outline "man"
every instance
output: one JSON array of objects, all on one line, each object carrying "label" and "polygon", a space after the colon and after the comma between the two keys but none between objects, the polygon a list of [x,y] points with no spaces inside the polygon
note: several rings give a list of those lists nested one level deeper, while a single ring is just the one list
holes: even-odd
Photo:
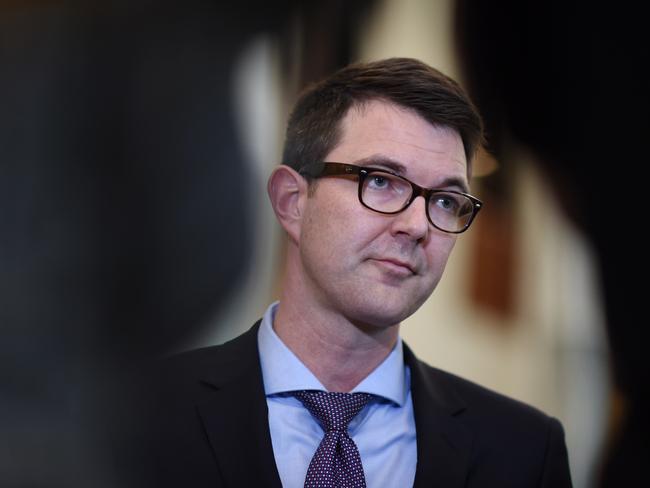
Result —
[{"label": "man", "polygon": [[283,162],[269,178],[268,189],[272,207],[288,238],[284,286],[280,301],[269,308],[261,322],[240,337],[223,345],[186,353],[171,359],[165,367],[165,386],[155,405],[163,420],[155,446],[160,457],[160,483],[171,486],[344,486],[403,487],[407,486],[480,487],[571,486],[561,424],[541,412],[421,363],[399,337],[400,322],[417,310],[437,286],[458,234],[468,229],[482,202],[467,193],[473,155],[482,138],[481,120],[469,100],[454,81],[416,59],[391,59],[347,67],[303,93],[289,120]]}]

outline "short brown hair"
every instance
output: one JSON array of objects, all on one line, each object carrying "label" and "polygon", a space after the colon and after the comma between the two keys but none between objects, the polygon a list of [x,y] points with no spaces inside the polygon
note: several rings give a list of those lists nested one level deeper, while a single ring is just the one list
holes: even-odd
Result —
[{"label": "short brown hair", "polygon": [[412,110],[431,124],[456,130],[462,138],[470,174],[470,163],[476,151],[483,143],[483,125],[480,115],[468,96],[458,83],[441,72],[418,60],[409,58],[391,58],[374,62],[352,64],[336,72],[329,77],[306,88],[299,97],[289,118],[283,154],[283,163],[297,170],[309,164],[322,161],[340,140],[340,122],[351,107],[373,100],[384,100]]}]

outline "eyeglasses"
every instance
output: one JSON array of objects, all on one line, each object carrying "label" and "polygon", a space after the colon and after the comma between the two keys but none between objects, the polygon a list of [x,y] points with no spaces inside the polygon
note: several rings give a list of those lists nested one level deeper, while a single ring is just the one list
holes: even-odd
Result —
[{"label": "eyeglasses", "polygon": [[483,204],[479,199],[466,193],[450,190],[424,188],[401,176],[385,170],[348,164],[332,162],[320,162],[305,166],[300,171],[301,175],[314,178],[329,176],[351,176],[358,175],[358,197],[361,204],[367,208],[382,214],[397,214],[404,210],[419,196],[425,197],[426,205],[426,212],[429,222],[436,228],[444,232],[458,234],[467,230]]}]

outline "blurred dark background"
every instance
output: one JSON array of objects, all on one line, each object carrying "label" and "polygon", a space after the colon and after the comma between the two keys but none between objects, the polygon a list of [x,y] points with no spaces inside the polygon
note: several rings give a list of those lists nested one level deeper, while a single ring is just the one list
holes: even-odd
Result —
[{"label": "blurred dark background", "polygon": [[249,169],[238,144],[233,124],[229,72],[243,40],[261,28],[274,28],[281,20],[270,8],[266,16],[247,18],[247,11],[228,10],[208,2],[186,2],[182,8],[170,2],[106,2],[83,6],[53,2],[17,2],[0,9],[0,95],[2,111],[0,118],[0,241],[1,257],[0,302],[2,383],[0,476],[3,486],[101,486],[112,483],[104,429],[109,430],[107,415],[120,400],[111,398],[111,385],[137,361],[163,352],[204,323],[207,316],[226,299],[245,267],[252,235],[245,201]]}]

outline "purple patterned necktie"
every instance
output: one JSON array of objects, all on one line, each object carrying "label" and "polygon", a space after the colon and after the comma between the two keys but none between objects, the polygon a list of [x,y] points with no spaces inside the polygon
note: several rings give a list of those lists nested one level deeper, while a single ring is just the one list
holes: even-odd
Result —
[{"label": "purple patterned necktie", "polygon": [[319,420],[325,431],[325,435],[318,447],[310,463],[304,484],[305,488],[343,487],[348,488],[365,488],[366,484],[358,448],[347,432],[349,423],[363,408],[373,395],[364,393],[345,393],[314,391],[297,391],[292,394],[298,398],[314,417]]}]

